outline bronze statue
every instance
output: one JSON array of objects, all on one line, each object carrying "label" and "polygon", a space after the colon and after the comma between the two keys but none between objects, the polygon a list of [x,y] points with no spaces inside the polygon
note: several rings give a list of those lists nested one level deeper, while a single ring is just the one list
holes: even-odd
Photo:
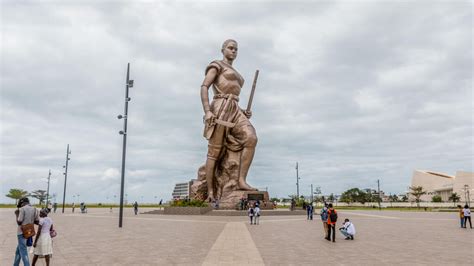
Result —
[{"label": "bronze statue", "polygon": [[[208,65],[205,71],[205,77],[201,87],[201,99],[204,112],[204,121],[205,125],[204,136],[208,141],[208,147],[207,160],[205,166],[205,180],[207,184],[207,199],[211,201],[216,199],[223,195],[221,190],[220,195],[216,195],[216,182],[221,182],[215,178],[220,178],[217,173],[218,164],[223,160],[226,152],[232,152],[237,155],[238,159],[235,159],[234,165],[238,164],[238,169],[235,173],[237,181],[232,190],[256,191],[246,183],[246,178],[253,159],[257,142],[256,132],[249,120],[253,114],[248,107],[246,111],[238,106],[240,92],[244,82],[243,77],[234,69],[232,65],[237,56],[238,50],[238,43],[234,40],[226,40],[223,44],[221,49],[223,56],[223,60],[215,60]],[[214,96],[210,104],[209,97],[208,91],[212,84]]]}]

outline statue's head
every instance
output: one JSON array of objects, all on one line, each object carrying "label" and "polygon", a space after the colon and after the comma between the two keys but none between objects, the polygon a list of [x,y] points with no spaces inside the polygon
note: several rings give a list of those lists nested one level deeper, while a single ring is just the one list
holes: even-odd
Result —
[{"label": "statue's head", "polygon": [[235,40],[231,39],[227,39],[222,45],[222,47],[221,51],[224,57],[232,61],[237,57],[238,48],[238,44]]}]

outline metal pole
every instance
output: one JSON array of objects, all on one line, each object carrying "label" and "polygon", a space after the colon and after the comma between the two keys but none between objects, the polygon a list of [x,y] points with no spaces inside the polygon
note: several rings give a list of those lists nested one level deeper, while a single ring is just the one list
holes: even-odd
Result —
[{"label": "metal pole", "polygon": [[380,203],[381,199],[380,188],[380,183],[379,179],[377,180],[378,186],[378,200],[379,210],[381,210],[381,201]]},{"label": "metal pole", "polygon": [[119,116],[119,118],[123,118],[124,120],[124,125],[123,130],[121,133],[123,136],[123,147],[122,158],[121,181],[120,199],[119,218],[119,228],[122,228],[123,214],[124,189],[125,170],[126,148],[127,132],[128,110],[128,102],[130,101],[129,94],[129,87],[134,85],[133,84],[133,80],[132,83],[129,78],[130,64],[131,63],[128,63],[127,68],[126,80],[125,101],[124,115],[123,117]]},{"label": "metal pole", "polygon": [[50,180],[51,175],[51,171],[49,168],[48,181],[47,191],[46,198],[46,207],[48,207],[49,197]]},{"label": "metal pole", "polygon": [[65,177],[64,182],[63,199],[62,209],[62,213],[64,213],[65,206],[66,190],[67,179],[68,169],[68,161],[70,160],[69,155],[70,155],[69,144],[67,146],[66,161],[65,166],[62,166],[65,168],[65,172],[63,173]]},{"label": "metal pole", "polygon": [[298,164],[298,162],[296,162],[296,178],[297,194],[297,200],[299,200],[299,180],[298,169],[299,171],[298,167],[299,169]]},{"label": "metal pole", "polygon": [[314,201],[313,194],[313,184],[311,184],[311,205]]}]

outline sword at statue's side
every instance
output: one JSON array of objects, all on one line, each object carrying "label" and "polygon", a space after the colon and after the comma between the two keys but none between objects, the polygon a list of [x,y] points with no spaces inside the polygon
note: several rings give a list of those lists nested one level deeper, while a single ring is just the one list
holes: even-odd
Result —
[{"label": "sword at statue's side", "polygon": [[249,100],[246,111],[249,112],[251,109],[251,107],[253,99],[256,86],[257,78],[258,80],[259,70],[256,70],[254,78],[251,92]]}]

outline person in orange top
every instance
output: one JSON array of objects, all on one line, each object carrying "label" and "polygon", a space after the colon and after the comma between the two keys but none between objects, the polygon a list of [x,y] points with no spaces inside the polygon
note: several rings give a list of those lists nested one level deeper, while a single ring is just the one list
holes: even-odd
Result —
[{"label": "person in orange top", "polygon": [[457,205],[457,206],[459,209],[459,214],[461,226],[461,228],[464,228],[464,213],[463,209],[461,205]]},{"label": "person in orange top", "polygon": [[327,206],[329,207],[328,214],[328,218],[327,222],[328,226],[328,233],[326,239],[326,240],[331,241],[331,231],[332,233],[332,241],[335,242],[335,228],[337,220],[337,213],[332,204],[331,203]]}]

